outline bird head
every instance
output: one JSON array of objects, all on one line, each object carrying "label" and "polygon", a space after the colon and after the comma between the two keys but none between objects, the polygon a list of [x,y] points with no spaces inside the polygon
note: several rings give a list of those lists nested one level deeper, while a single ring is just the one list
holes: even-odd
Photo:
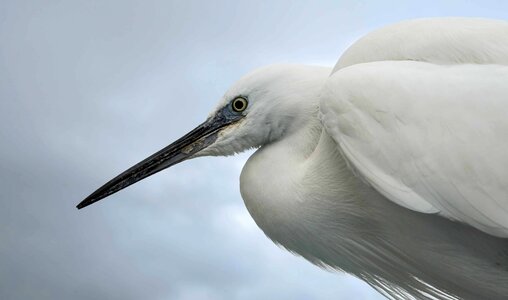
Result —
[{"label": "bird head", "polygon": [[273,65],[256,70],[244,76],[228,90],[204,122],[176,141],[152,155],[125,171],[102,186],[77,205],[78,209],[88,206],[141,180],[180,162],[200,156],[227,156],[274,142],[291,133],[310,118],[316,115],[318,109],[317,94],[323,79],[327,77],[329,68],[294,65]]}]

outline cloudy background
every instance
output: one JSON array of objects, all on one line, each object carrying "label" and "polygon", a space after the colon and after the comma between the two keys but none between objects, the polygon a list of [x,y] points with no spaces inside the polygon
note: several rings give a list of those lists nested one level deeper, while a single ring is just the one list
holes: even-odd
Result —
[{"label": "cloudy background", "polygon": [[201,158],[173,167],[80,212],[74,208],[77,203],[107,180],[175,139],[202,121],[228,86],[244,73],[259,66],[277,62],[287,62],[332,65],[343,50],[361,35],[378,26],[412,17],[458,15],[507,19],[508,1],[423,1],[419,4],[409,1],[249,1],[12,1],[0,0],[0,299],[370,299],[382,299],[369,287],[351,276],[328,273],[278,248],[262,234],[250,218],[239,195],[238,176],[249,153],[233,158]]}]

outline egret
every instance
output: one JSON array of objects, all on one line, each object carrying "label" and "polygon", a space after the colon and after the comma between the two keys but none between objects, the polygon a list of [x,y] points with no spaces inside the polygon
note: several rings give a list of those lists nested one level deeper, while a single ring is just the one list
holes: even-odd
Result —
[{"label": "egret", "polygon": [[173,143],[117,176],[82,201],[77,207],[83,208],[153,174],[185,160],[203,156],[225,156],[256,148],[241,172],[240,191],[248,211],[265,234],[277,244],[323,268],[344,271],[362,279],[387,297],[397,299],[508,299],[508,21],[471,18],[433,18],[406,21],[385,27],[368,34],[353,44],[339,59],[334,68],[300,65],[273,65],[256,70],[243,77],[228,90],[204,123]]}]

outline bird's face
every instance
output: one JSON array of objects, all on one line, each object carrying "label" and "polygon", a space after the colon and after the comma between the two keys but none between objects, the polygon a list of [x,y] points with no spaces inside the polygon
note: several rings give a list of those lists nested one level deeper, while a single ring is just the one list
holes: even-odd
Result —
[{"label": "bird's face", "polygon": [[296,120],[311,113],[306,109],[316,108],[316,105],[309,105],[312,101],[298,101],[302,100],[309,100],[302,97],[306,94],[300,91],[304,86],[300,77],[303,73],[300,66],[282,65],[274,65],[255,70],[240,79],[227,91],[213,111],[209,114],[209,119],[213,119],[218,115],[226,114],[234,116],[235,121],[228,124],[219,130],[213,143],[202,149],[193,156],[223,156],[232,155],[251,148],[257,148],[263,145],[277,140],[284,136],[293,125]]},{"label": "bird's face", "polygon": [[294,126],[316,110],[317,106],[304,97],[310,90],[306,85],[313,81],[306,80],[307,76],[300,76],[305,73],[301,66],[278,65],[263,68],[246,75],[229,89],[206,120],[181,138],[135,165],[105,184],[89,196],[78,205],[79,209],[98,201],[164,169],[183,161],[200,156],[222,156],[231,155],[252,148],[256,148],[279,139],[289,132]]}]

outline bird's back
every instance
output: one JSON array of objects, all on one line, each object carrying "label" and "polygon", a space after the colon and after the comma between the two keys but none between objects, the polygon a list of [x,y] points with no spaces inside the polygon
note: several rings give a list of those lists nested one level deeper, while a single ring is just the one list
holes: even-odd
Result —
[{"label": "bird's back", "polygon": [[409,20],[387,26],[371,32],[360,39],[347,49],[338,61],[332,73],[349,66],[357,64],[379,61],[417,61],[443,65],[464,64],[495,64],[508,65],[508,21],[474,18],[456,18],[438,18]]},{"label": "bird's back", "polygon": [[[353,45],[339,61],[338,68],[328,81],[324,90],[321,105],[322,119],[326,129],[338,144],[341,151],[358,173],[387,198],[404,207],[424,213],[437,213],[446,218],[463,222],[496,236],[508,237],[508,138],[508,97],[508,22],[473,19],[432,19],[406,22],[374,32]],[[341,67],[358,60],[361,56],[364,62]]]}]

